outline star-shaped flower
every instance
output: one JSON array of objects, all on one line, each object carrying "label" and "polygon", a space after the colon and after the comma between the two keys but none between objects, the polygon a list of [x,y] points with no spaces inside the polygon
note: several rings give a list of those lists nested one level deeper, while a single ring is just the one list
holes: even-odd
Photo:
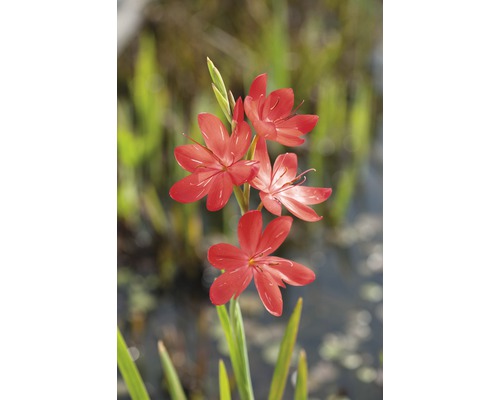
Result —
[{"label": "star-shaped flower", "polygon": [[206,144],[206,146],[196,143],[175,147],[174,154],[176,159],[180,166],[192,174],[175,183],[171,188],[169,194],[173,199],[182,203],[193,202],[207,196],[207,209],[211,211],[221,210],[227,203],[233,190],[234,185],[238,186],[252,179],[258,171],[258,162],[242,160],[250,145],[252,133],[248,124],[243,121],[243,107],[241,97],[236,104],[233,116],[236,127],[230,137],[223,123],[216,116],[206,113],[198,114],[198,123]]},{"label": "star-shaped flower", "polygon": [[245,98],[244,105],[245,111],[247,116],[250,120],[258,135],[268,140],[276,141],[286,146],[296,146],[300,145],[305,141],[300,136],[309,132],[315,127],[319,117],[316,115],[296,115],[292,110],[294,103],[294,94],[292,88],[281,89],[271,92],[266,98],[267,74],[262,74],[257,76],[251,85],[248,96]]},{"label": "star-shaped flower", "polygon": [[208,260],[214,267],[225,271],[213,283],[210,289],[210,298],[213,304],[220,305],[227,303],[233,296],[237,298],[245,289],[254,277],[256,288],[265,307],[271,314],[279,317],[282,313],[283,303],[281,293],[278,286],[285,287],[285,283],[297,286],[302,286],[310,283],[315,280],[315,273],[302,264],[279,257],[270,256],[284,241],[289,233],[293,220],[290,216],[279,217],[270,222],[262,233],[262,215],[260,211],[249,211],[241,217],[238,226],[238,236],[240,248],[224,243],[217,244],[211,247],[208,252]]},{"label": "star-shaped flower", "polygon": [[326,200],[332,194],[332,189],[328,188],[306,187],[301,185],[305,180],[305,175],[309,170],[297,176],[298,163],[296,154],[292,153],[281,154],[277,158],[272,169],[266,145],[265,139],[259,138],[256,148],[254,159],[258,161],[260,165],[258,174],[249,184],[260,191],[259,195],[264,207],[270,212],[280,217],[282,209],[282,205],[298,218],[303,220],[313,222],[322,219],[309,205],[317,204]]}]

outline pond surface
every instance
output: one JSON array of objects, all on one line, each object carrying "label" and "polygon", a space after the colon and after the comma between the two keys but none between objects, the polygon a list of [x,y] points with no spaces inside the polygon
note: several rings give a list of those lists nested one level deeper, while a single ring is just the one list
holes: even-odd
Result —
[{"label": "pond surface", "polygon": [[[304,225],[307,235],[299,229],[293,229],[280,256],[300,262],[312,268],[317,276],[316,282],[304,287],[288,287],[283,291],[284,309],[283,318],[276,318],[265,312],[252,283],[240,299],[246,331],[250,365],[256,399],[266,399],[272,377],[273,367],[285,325],[299,297],[304,299],[302,316],[296,347],[306,349],[309,373],[309,399],[329,399],[382,400],[382,212],[382,136],[380,131],[360,172],[355,193],[343,228],[335,231],[320,222],[311,227]],[[118,292],[118,322],[135,358],[152,399],[169,399],[162,383],[162,373],[156,346],[159,338],[164,341],[180,373],[184,386],[190,391],[192,398],[218,399],[218,359],[223,358],[227,369],[231,369],[215,310],[208,300],[208,286],[214,275],[210,273],[204,278],[206,289],[190,288],[188,283],[167,292],[155,292],[154,306],[145,318],[124,326],[127,316],[126,297],[122,291]],[[129,398],[118,374],[118,399]],[[283,399],[293,399],[293,386],[289,383]],[[296,368],[293,364],[290,372],[292,376]],[[232,398],[238,398],[235,390]]]}]

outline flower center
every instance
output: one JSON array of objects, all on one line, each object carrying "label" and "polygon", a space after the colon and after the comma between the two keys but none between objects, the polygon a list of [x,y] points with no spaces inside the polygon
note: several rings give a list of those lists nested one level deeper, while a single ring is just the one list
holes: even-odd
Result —
[{"label": "flower center", "polygon": [[254,259],[255,258],[251,258],[249,261],[249,266],[250,266],[257,269],[262,272],[263,272],[263,271],[262,267],[258,265]]}]

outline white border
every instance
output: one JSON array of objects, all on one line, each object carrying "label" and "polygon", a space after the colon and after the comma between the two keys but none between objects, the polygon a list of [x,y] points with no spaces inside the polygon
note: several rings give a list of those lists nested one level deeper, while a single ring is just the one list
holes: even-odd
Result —
[{"label": "white border", "polygon": [[498,361],[500,356],[499,289],[499,192],[500,80],[498,7],[494,7],[495,2],[478,1],[474,3],[435,1],[412,2],[384,1],[384,8],[384,278],[384,399],[452,399],[493,398],[498,395]]},{"label": "white border", "polygon": [[2,53],[0,65],[0,153],[1,195],[0,218],[0,301],[2,324],[0,336],[2,375],[1,398],[104,399],[116,397],[116,69],[116,2],[94,1],[79,2],[57,1],[5,1],[0,4],[0,46]]}]

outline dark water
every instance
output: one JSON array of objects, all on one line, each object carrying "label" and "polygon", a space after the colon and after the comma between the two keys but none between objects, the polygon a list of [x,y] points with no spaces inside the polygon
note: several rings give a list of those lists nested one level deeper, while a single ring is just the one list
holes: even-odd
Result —
[{"label": "dark water", "polygon": [[[321,221],[315,224],[300,223],[287,240],[288,245],[279,255],[302,263],[314,269],[318,279],[306,287],[289,287],[282,292],[284,297],[283,318],[276,318],[265,312],[252,283],[240,299],[246,329],[250,366],[256,399],[266,399],[271,380],[273,367],[285,325],[299,297],[304,299],[302,317],[296,347],[306,349],[308,363],[310,399],[338,399],[375,400],[382,399],[382,225],[382,132],[373,143],[370,156],[362,167],[344,228],[335,231]],[[127,311],[125,294],[119,291],[119,313],[118,320],[128,344],[134,347],[138,365],[152,399],[167,399],[168,395],[162,386],[162,373],[156,347],[158,338],[164,340],[179,371],[184,385],[191,393],[192,398],[218,399],[218,359],[223,359],[229,372],[230,366],[215,309],[209,302],[207,290],[182,286],[157,295],[146,319],[123,325]],[[128,398],[119,375],[118,399]],[[283,399],[293,399],[293,387],[289,382]],[[209,274],[206,278],[207,286],[213,277]],[[290,373],[296,371],[293,364]],[[232,395],[237,398],[236,390]]]}]

